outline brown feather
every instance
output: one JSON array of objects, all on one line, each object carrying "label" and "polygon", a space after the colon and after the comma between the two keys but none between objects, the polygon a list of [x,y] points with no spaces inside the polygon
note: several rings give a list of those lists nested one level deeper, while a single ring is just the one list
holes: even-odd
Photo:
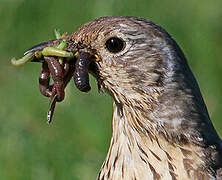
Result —
[{"label": "brown feather", "polygon": [[[166,31],[159,26],[150,21],[141,18],[133,17],[101,17],[84,25],[76,32],[67,38],[68,46],[67,50],[71,51],[76,49],[76,44],[84,50],[96,54],[102,61],[95,62],[90,72],[96,77],[101,91],[109,93],[114,98],[113,129],[112,138],[107,156],[98,175],[98,179],[121,180],[140,179],[138,180],[155,179],[176,179],[180,180],[191,179],[197,180],[206,179],[221,179],[222,157],[222,143],[211,122],[197,83],[187,63],[187,61],[182,51],[176,43]],[[113,53],[109,52],[105,45],[107,40],[111,37],[117,37],[122,39],[125,43],[124,49],[118,53]]]}]

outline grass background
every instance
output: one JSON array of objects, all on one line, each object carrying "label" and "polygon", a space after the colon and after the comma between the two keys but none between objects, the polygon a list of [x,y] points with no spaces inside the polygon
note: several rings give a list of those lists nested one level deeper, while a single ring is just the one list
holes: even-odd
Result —
[{"label": "grass background", "polygon": [[55,179],[65,179],[88,180],[95,179],[107,151],[111,134],[112,100],[108,95],[98,94],[95,82],[91,77],[92,90],[87,94],[77,91],[72,81],[67,89],[65,101],[57,105],[53,123],[49,126],[46,122],[46,113],[48,106],[48,99],[41,96],[38,87],[38,78],[41,65],[32,63],[28,64],[24,67],[17,68],[10,66],[10,58],[15,57],[21,57],[24,51],[34,45],[53,38],[53,28],[59,28],[69,33],[73,32],[84,23],[100,16],[111,15],[126,15],[139,16],[150,19],[164,27],[176,40],[183,50],[198,81],[212,120],[218,132],[222,137],[222,123],[221,119],[222,105],[222,40],[222,0],[211,1],[207,0],[197,1],[190,0],[182,1],[173,0],[169,1],[145,0],[134,1],[130,0],[111,0],[107,1],[101,0],[64,1],[34,0],[0,0],[0,101],[0,179],[7,180],[16,179],[44,179],[48,180]]}]

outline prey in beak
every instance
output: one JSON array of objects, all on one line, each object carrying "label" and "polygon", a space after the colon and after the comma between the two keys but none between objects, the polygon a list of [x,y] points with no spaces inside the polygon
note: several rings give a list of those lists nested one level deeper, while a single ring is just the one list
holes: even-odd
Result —
[{"label": "prey in beak", "polygon": [[[20,66],[24,65],[28,62],[38,62],[42,63],[42,67],[40,73],[39,82],[39,86],[41,94],[45,96],[50,98],[49,109],[47,116],[48,124],[52,121],[53,116],[56,102],[60,102],[64,100],[65,94],[65,89],[67,85],[70,81],[72,77],[76,86],[80,91],[84,92],[88,92],[91,88],[89,82],[89,68],[90,64],[94,61],[99,61],[99,57],[91,52],[89,52],[85,49],[78,48],[78,45],[74,46],[73,51],[67,51],[67,45],[66,34],[60,35],[59,31],[55,30],[57,40],[51,40],[32,47],[24,53],[24,57],[17,60],[14,57],[11,61],[12,65],[16,66]],[[54,83],[50,84],[50,76],[52,79]]]}]

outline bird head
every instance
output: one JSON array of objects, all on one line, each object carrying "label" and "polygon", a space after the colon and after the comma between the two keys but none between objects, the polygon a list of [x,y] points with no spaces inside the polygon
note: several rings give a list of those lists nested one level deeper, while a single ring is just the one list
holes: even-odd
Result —
[{"label": "bird head", "polygon": [[119,107],[124,106],[135,111],[139,112],[140,119],[146,119],[142,125],[145,130],[149,124],[151,120],[159,131],[166,131],[173,136],[180,137],[181,134],[187,138],[193,141],[202,143],[203,139],[198,137],[208,137],[206,138],[217,137],[217,133],[208,133],[207,129],[214,132],[214,129],[210,121],[206,107],[201,95],[198,85],[187,63],[187,61],[181,49],[170,35],[162,28],[151,21],[136,17],[101,17],[87,23],[67,38],[69,44],[67,50],[74,51],[76,47],[80,51],[86,51],[100,58],[96,61],[92,61],[89,67],[89,71],[96,77],[100,90],[107,92],[112,96]]},{"label": "bird head", "polygon": [[[140,117],[137,119],[143,119],[142,129],[149,129],[150,124],[154,125],[156,130],[166,132],[174,136],[178,137],[182,134],[196,142],[203,141],[202,134],[208,138],[217,137],[217,134],[208,132],[215,131],[209,118],[208,113],[197,83],[188,65],[185,57],[182,51],[170,35],[162,28],[151,21],[136,17],[125,17],[121,16],[115,17],[101,17],[87,23],[81,27],[74,33],[66,37],[67,45],[66,50],[73,52],[85,52],[91,54],[93,59],[89,66],[89,72],[95,76],[97,80],[99,89],[110,94],[113,98],[120,110],[124,107],[131,110],[135,114]],[[58,44],[61,40],[56,40],[44,43],[35,47],[28,51],[35,51],[46,46]]]},{"label": "bird head", "polygon": [[[167,85],[169,87],[172,82],[183,81],[190,78],[193,80],[184,56],[182,52],[175,42],[166,31],[159,26],[150,21],[136,17],[125,17],[121,16],[115,17],[111,16],[109,17],[101,17],[85,24],[74,33],[66,37],[67,43],[66,51],[74,52],[85,52],[91,54],[94,59],[89,66],[89,70],[97,79],[100,91],[101,90],[109,92],[117,102],[121,102],[125,103],[124,99],[130,100],[140,98],[140,100],[151,101],[155,100]],[[33,47],[25,53],[34,52],[47,46],[51,46],[59,43],[62,40],[52,40]],[[173,86],[178,86],[175,82]],[[190,87],[196,83],[191,83]]]},{"label": "bird head", "polygon": [[176,60],[179,59],[172,40],[168,34],[161,28],[150,21],[134,17],[101,17],[84,25],[72,35],[68,37],[68,42],[74,42],[87,51],[96,54],[100,60],[92,63],[90,67],[90,71],[97,78],[100,89],[109,92],[117,102],[124,103],[127,101],[140,99],[146,101],[154,101],[163,89],[164,77],[166,80],[168,75],[172,75],[172,69]]}]

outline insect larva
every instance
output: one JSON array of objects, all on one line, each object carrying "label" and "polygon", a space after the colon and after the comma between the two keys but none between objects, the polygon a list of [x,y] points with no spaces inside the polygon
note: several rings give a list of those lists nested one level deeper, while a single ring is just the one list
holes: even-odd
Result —
[{"label": "insect larva", "polygon": [[76,86],[80,91],[87,92],[91,89],[89,82],[89,78],[88,69],[90,63],[92,59],[92,55],[88,53],[84,52],[80,52],[79,57],[77,60],[75,65],[74,80]]}]

